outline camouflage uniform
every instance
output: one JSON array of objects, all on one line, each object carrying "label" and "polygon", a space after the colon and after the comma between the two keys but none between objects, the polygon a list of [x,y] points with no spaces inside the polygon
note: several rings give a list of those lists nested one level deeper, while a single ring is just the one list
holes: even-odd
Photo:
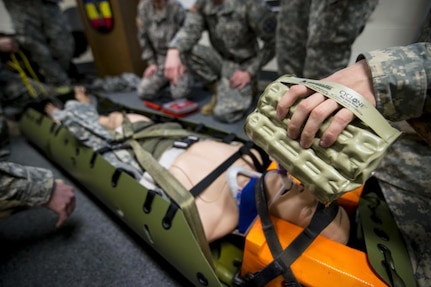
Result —
[{"label": "camouflage uniform", "polygon": [[[25,105],[28,104],[31,98],[28,88],[32,89],[36,97],[47,91],[48,87],[41,83],[37,83],[31,79],[29,72],[21,61],[20,66],[26,73],[28,81],[28,86],[24,85],[23,79],[20,77],[19,73],[10,67],[8,62],[12,62],[11,57],[9,53],[3,52],[5,53],[0,53],[0,115],[3,116],[3,108],[7,106],[12,106],[20,112]],[[4,3],[0,0],[0,9],[3,9],[0,14],[2,20],[0,24],[0,38],[4,37],[8,38],[10,37],[14,38],[15,33],[9,13],[4,7]],[[19,55],[15,55],[18,60],[22,60]],[[17,62],[12,64],[18,64]]]},{"label": "camouflage uniform", "polygon": [[[375,174],[380,181],[383,192],[398,225],[410,249],[413,268],[419,286],[431,286],[431,246],[429,242],[431,235],[431,147],[416,133],[404,133],[401,138],[394,143]],[[423,124],[428,125],[428,134],[430,130],[431,98],[430,92],[431,82],[431,34],[429,29],[431,25],[429,16],[427,25],[421,41],[426,41],[403,47],[397,47],[372,51],[361,55],[358,59],[365,58],[371,70],[378,109],[388,120],[395,121],[409,120],[418,118]]]},{"label": "camouflage uniform", "polygon": [[[15,112],[21,113],[22,109],[30,102],[33,100],[19,75],[5,68],[3,64],[0,61],[0,115],[3,115],[3,108],[8,107],[12,107],[17,110]],[[36,93],[37,97],[42,96],[42,91],[48,91],[48,87],[42,84],[41,86],[37,85],[33,80],[29,79],[29,86],[33,88]]]},{"label": "camouflage uniform", "polygon": [[[54,183],[52,171],[34,167],[28,167],[4,161],[0,161],[0,218],[4,218],[14,212],[19,208],[41,206],[49,200]],[[7,145],[9,141],[9,135],[6,121],[3,112],[3,104],[13,104],[16,106],[15,102],[19,102],[21,107],[26,102],[21,98],[14,97],[26,95],[25,99],[29,99],[27,91],[16,74],[10,72],[2,68],[2,64],[0,62],[0,156],[3,160],[3,156],[10,154]],[[10,88],[3,90],[3,84]],[[12,94],[8,91],[13,91],[18,92]]]},{"label": "camouflage uniform", "polygon": [[[121,137],[121,133],[117,133],[107,130],[99,124],[99,115],[96,109],[91,105],[85,104],[75,101],[68,101],[63,110],[55,111],[52,116],[55,120],[60,122],[64,126],[84,145],[102,153],[103,157],[114,166],[122,169],[128,172],[139,180],[142,176],[143,172],[138,162],[135,160],[134,155],[129,152],[129,148],[124,146],[120,143],[114,143],[114,139]],[[158,160],[165,150],[172,147],[174,142],[183,138],[183,136],[174,137],[170,136],[165,137],[161,136],[154,136],[138,139],[142,148],[151,153],[154,158]],[[157,130],[162,131],[167,135],[173,130],[184,130],[180,124],[175,122],[160,123],[156,123],[150,122],[140,122],[133,124],[139,127],[140,131],[144,130],[149,132]]]},{"label": "camouflage uniform", "polygon": [[53,173],[49,170],[41,168],[25,166],[9,162],[0,162],[0,218],[4,218],[14,212],[19,208],[26,207],[37,207],[47,203],[50,198],[54,183]]},{"label": "camouflage uniform", "polygon": [[30,60],[37,63],[47,83],[54,85],[65,85],[70,83],[67,73],[74,51],[74,41],[72,36],[69,32],[65,20],[56,0],[22,0],[18,1],[12,0],[3,0],[5,5],[9,12],[16,32],[16,38],[21,48],[23,48],[29,56]]},{"label": "camouflage uniform", "polygon": [[352,44],[362,31],[368,19],[378,4],[378,0],[351,0],[347,1],[325,0],[281,0],[276,36],[276,54],[279,74],[293,74],[302,77],[319,79],[328,76],[338,70],[347,66],[350,60]]},{"label": "camouflage uniform", "polygon": [[[163,88],[168,85],[168,81],[164,76],[164,66],[169,43],[183,24],[186,14],[184,7],[176,0],[167,0],[163,9],[155,9],[152,0],[141,0],[138,6],[138,39],[142,49],[142,59],[149,65],[157,65],[157,71],[149,77],[143,78],[138,87],[138,94],[145,99],[151,99]],[[177,85],[170,85],[171,96],[176,99],[185,97],[190,93],[193,82],[190,74],[186,73],[180,80]]]},{"label": "camouflage uniform", "polygon": [[111,151],[109,141],[114,140],[114,135],[104,128],[99,123],[99,115],[95,108],[91,105],[81,103],[73,100],[67,102],[63,110],[55,111],[52,116],[56,121],[60,122],[79,140],[86,146],[90,147],[94,150],[101,150],[108,149],[103,155],[113,166],[120,168],[130,173],[136,178],[140,178],[142,174],[139,165],[124,148],[113,151]]},{"label": "camouflage uniform", "polygon": [[[214,110],[214,118],[223,122],[234,122],[240,120],[252,103],[253,89],[257,83],[257,77],[262,67],[275,56],[275,39],[276,17],[263,0],[225,0],[222,5],[214,4],[212,0],[197,0],[195,4],[196,12],[192,11],[188,12],[184,26],[176,35],[169,47],[178,49],[185,59],[185,63],[197,79],[201,80],[205,84],[218,81],[217,90],[217,103]],[[230,88],[230,78],[236,70],[247,71],[253,80],[241,90]],[[196,45],[206,29],[213,48]],[[259,48],[258,39],[262,40],[263,46]]]}]

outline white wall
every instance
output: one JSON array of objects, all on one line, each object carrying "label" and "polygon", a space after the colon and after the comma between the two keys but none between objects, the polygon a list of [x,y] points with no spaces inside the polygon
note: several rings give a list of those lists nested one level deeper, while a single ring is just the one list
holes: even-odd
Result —
[{"label": "white wall", "polygon": [[371,16],[364,31],[356,41],[353,47],[352,59],[353,61],[360,52],[381,48],[402,45],[407,45],[415,41],[417,35],[420,27],[431,3],[429,0],[380,0],[379,4],[374,12]]}]

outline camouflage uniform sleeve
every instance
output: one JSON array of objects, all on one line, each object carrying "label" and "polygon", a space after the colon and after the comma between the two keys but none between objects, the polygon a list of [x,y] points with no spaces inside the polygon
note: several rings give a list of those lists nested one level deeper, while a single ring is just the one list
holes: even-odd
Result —
[{"label": "camouflage uniform sleeve", "polygon": [[186,17],[183,25],[169,44],[169,48],[176,48],[182,53],[190,51],[198,42],[200,39],[202,34],[205,29],[205,23],[203,15],[201,13],[199,8],[202,4],[200,0],[197,0],[193,8],[186,12]]},{"label": "camouflage uniform sleeve", "polygon": [[148,38],[146,29],[145,28],[145,20],[149,13],[145,5],[146,0],[141,0],[138,5],[137,18],[137,25],[138,33],[137,37],[142,50],[141,58],[149,65],[154,64],[156,64],[156,59],[155,54],[152,48]]},{"label": "camouflage uniform sleeve", "polygon": [[46,169],[34,167],[24,166],[15,163],[7,162],[0,162],[0,200],[5,201],[11,200],[18,201],[28,206],[41,206],[47,202],[51,195],[54,184],[54,180],[52,172]]},{"label": "camouflage uniform sleeve", "polygon": [[357,59],[366,59],[372,75],[373,85],[376,98],[376,107],[388,120],[395,121],[406,120],[419,117],[424,114],[431,113],[431,97],[429,93],[429,89],[431,84],[431,43],[418,43],[407,46],[395,47],[372,51],[362,54]]},{"label": "camouflage uniform sleeve", "polygon": [[263,44],[259,51],[257,57],[253,60],[251,64],[247,69],[248,73],[253,76],[259,73],[260,69],[272,59],[275,55],[275,34],[276,26],[277,22],[275,13],[272,12],[269,7],[264,1],[260,0],[252,0],[251,2],[249,1],[250,8],[248,10],[249,24],[254,31],[257,37],[261,40]]},{"label": "camouflage uniform sleeve", "polygon": [[184,6],[180,3],[178,2],[176,6],[175,13],[175,27],[182,27],[184,23],[186,15],[186,12]]}]

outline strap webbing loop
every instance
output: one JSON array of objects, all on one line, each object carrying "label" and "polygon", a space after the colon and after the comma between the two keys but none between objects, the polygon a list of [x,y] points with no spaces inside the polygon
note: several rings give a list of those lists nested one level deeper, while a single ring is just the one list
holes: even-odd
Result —
[{"label": "strap webbing loop", "polygon": [[320,233],[335,217],[338,211],[338,204],[332,203],[329,207],[325,208],[323,204],[319,202],[311,220],[309,225],[283,250],[272,222],[269,212],[267,204],[265,179],[268,172],[265,172],[260,179],[255,192],[257,206],[259,215],[261,219],[263,231],[274,260],[262,270],[252,275],[247,281],[250,286],[264,286],[269,282],[278,276],[283,275],[286,282],[287,286],[301,286],[295,277],[290,267],[291,265],[315,239]]}]

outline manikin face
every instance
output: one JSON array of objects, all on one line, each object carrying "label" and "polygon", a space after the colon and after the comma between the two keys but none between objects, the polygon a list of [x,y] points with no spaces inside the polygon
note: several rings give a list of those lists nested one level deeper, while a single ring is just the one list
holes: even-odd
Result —
[{"label": "manikin face", "polygon": [[[265,188],[270,214],[277,217],[288,221],[302,227],[308,226],[315,211],[318,203],[317,198],[305,188],[294,178],[288,174],[277,170],[271,170],[265,177]],[[348,242],[350,225],[349,219],[346,212],[343,208],[339,208],[336,216],[333,220],[320,234],[332,240],[345,244]]]},{"label": "manikin face", "polygon": [[317,203],[315,196],[305,189],[298,181],[288,174],[275,170],[271,170],[265,177],[266,195],[271,214],[289,221],[294,222],[301,226],[305,226],[309,221],[316,207]]}]

